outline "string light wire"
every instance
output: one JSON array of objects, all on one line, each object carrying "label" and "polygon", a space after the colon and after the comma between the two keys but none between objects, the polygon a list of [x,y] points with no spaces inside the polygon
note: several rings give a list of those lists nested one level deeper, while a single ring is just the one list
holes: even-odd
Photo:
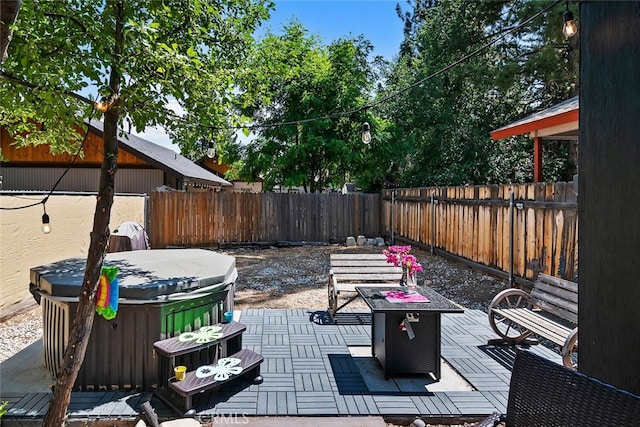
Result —
[{"label": "string light wire", "polygon": [[[342,117],[347,117],[377,106],[390,100],[448,71],[456,66],[481,53],[503,39],[510,34],[522,28],[530,22],[550,10],[563,0],[555,0],[555,1],[514,27],[499,32],[489,37],[491,38],[499,34],[495,39],[483,45],[450,64],[415,82],[392,93],[380,99],[363,106],[353,109],[321,116],[308,118],[297,120],[271,123],[231,126],[213,126],[201,124],[194,124],[202,129],[218,130],[241,130],[246,129],[250,131],[254,130],[296,125],[309,123],[322,120],[330,120]],[[22,209],[46,203],[48,198],[75,161],[89,133],[89,126],[82,145],[65,171],[45,198],[41,201],[33,204],[20,207],[8,208],[4,208],[0,207],[0,210],[9,210]],[[187,122],[184,118],[171,111],[164,112],[183,122]],[[95,101],[91,102],[92,108],[92,115],[95,108]]]},{"label": "string light wire", "polygon": [[[44,208],[46,214],[46,203],[52,194],[69,171],[75,162],[82,151],[86,143],[91,127],[89,123],[87,125],[87,129],[85,132],[82,143],[67,166],[64,172],[60,176],[55,183],[51,189],[43,199],[37,202],[30,204],[21,206],[13,207],[0,207],[0,210],[17,210],[24,209],[36,206],[42,204]],[[91,103],[92,107],[89,116],[90,118],[92,116],[95,110],[95,103]]]},{"label": "string light wire", "polygon": [[[200,125],[213,130],[238,130],[247,129],[251,131],[257,129],[264,129],[285,126],[303,124],[316,121],[332,119],[353,115],[362,111],[375,107],[409,91],[415,87],[420,85],[448,71],[456,66],[481,53],[503,39],[510,34],[520,29],[538,17],[550,10],[563,0],[556,0],[535,14],[523,21],[519,24],[506,30],[502,30],[488,37],[497,37],[496,38],[450,64],[421,79],[386,96],[378,100],[363,106],[354,109],[322,116],[292,121],[280,122],[268,124],[259,124],[239,126],[212,126]],[[176,114],[175,117],[184,120]]]}]

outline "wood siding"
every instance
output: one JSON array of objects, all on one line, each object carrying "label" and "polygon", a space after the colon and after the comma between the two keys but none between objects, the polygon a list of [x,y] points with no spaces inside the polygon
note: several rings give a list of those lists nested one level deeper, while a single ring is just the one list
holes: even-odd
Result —
[{"label": "wood siding", "polygon": [[433,247],[480,264],[506,272],[510,271],[510,192],[513,191],[514,202],[513,217],[513,275],[532,279],[534,272],[530,267],[539,263],[544,273],[577,282],[578,249],[577,244],[577,197],[574,193],[573,183],[557,183],[552,184],[527,184],[507,186],[443,187],[390,190],[383,191],[383,225],[386,233],[425,246]]},{"label": "wood siding", "polygon": [[369,237],[377,237],[381,234],[380,211],[380,194],[355,194],[351,195],[329,194],[238,193],[222,192],[216,193],[152,192],[150,207],[150,238],[152,247],[159,248],[170,246],[213,246],[223,243],[239,242],[247,243],[287,241],[304,242],[343,242],[349,236],[363,235]]},{"label": "wood siding", "polygon": [[[2,154],[9,162],[7,166],[14,164],[34,164],[61,165],[68,166],[73,160],[75,154],[70,154],[64,153],[56,155],[51,154],[49,145],[29,146],[18,148],[14,145],[14,139],[10,137],[8,133],[4,127],[0,127],[0,147]],[[73,163],[76,165],[101,165],[103,157],[103,144],[102,137],[92,132],[90,132],[83,148],[82,153]],[[119,149],[117,162],[120,167],[127,166],[151,167],[148,163],[134,155],[123,149]]]},{"label": "wood siding", "polygon": [[[55,190],[61,192],[97,192],[100,178],[100,169],[96,167],[72,168],[67,171],[65,167],[32,167],[28,166],[16,167],[6,167],[2,166],[2,189],[17,191],[49,191],[54,183],[63,176]],[[164,184],[164,176],[163,171],[156,169],[121,168],[115,176],[115,193],[148,194]]]}]

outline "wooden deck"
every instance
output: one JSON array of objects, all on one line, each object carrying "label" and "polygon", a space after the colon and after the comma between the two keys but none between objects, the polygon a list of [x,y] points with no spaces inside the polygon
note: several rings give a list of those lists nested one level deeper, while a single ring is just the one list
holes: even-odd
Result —
[{"label": "wooden deck", "polygon": [[[370,314],[347,311],[336,316],[337,324],[332,323],[325,310],[273,310],[251,309],[242,311],[239,320],[248,327],[243,336],[243,346],[263,355],[262,373],[264,380],[263,384],[230,383],[217,393],[203,393],[194,400],[200,419],[210,421],[216,418],[268,416],[381,416],[387,419],[413,419],[419,417],[428,422],[460,421],[478,419],[494,411],[505,412],[511,368],[515,353],[515,347],[486,345],[488,340],[495,337],[489,326],[486,313],[470,309],[461,314],[446,314],[442,316],[442,357],[467,383],[467,389],[431,391],[423,389],[424,378],[403,378],[382,382],[370,376],[380,367],[353,353],[354,349],[370,346]],[[71,420],[108,421],[114,426],[113,419],[124,425],[140,413],[140,405],[149,398],[161,419],[176,416],[149,392],[73,392],[69,411]],[[50,393],[21,393],[3,389],[0,389],[0,401],[9,401],[9,409],[1,424],[8,426],[41,419],[46,411]],[[539,344],[531,347],[532,351],[560,362],[560,356]]]}]

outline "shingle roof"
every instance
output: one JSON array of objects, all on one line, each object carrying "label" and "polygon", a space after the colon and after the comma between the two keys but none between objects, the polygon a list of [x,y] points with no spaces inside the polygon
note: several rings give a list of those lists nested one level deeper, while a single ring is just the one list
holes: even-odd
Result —
[{"label": "shingle roof", "polygon": [[[232,186],[233,184],[201,167],[192,161],[170,149],[161,146],[154,143],[131,134],[127,134],[123,137],[119,135],[118,139],[119,145],[128,151],[168,174],[182,180],[187,180],[191,182],[202,184],[218,186]],[[90,121],[90,125],[98,134],[102,135],[103,131],[103,123],[95,119]]]}]

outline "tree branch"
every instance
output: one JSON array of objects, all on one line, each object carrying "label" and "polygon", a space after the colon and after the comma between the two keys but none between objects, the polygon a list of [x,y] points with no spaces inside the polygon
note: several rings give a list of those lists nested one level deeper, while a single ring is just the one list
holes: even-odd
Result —
[{"label": "tree branch", "polygon": [[[46,88],[20,79],[4,71],[0,71],[0,77],[11,82],[30,89],[39,90],[43,90]],[[59,94],[73,98],[89,105],[93,105],[94,101],[81,95],[58,88],[54,87],[48,87],[45,89],[51,89]]]}]

